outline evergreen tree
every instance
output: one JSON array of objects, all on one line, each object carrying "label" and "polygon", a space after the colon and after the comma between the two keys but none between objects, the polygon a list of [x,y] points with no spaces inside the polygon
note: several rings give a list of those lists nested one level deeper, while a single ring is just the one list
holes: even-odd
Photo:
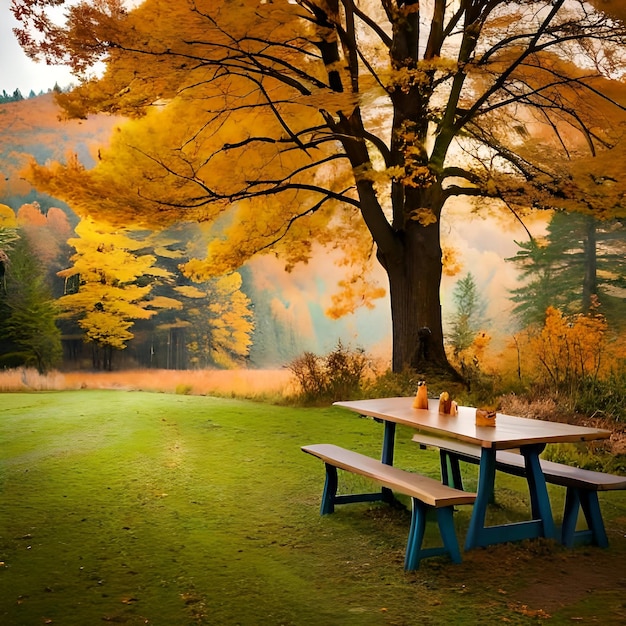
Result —
[{"label": "evergreen tree", "polygon": [[456,305],[456,309],[451,319],[448,343],[453,347],[455,355],[470,347],[480,329],[486,321],[484,315],[485,303],[481,301],[474,278],[471,271],[458,281],[453,292],[453,299]]},{"label": "evergreen tree", "polygon": [[512,299],[515,304],[514,313],[524,325],[543,323],[547,306],[553,306],[566,314],[587,313],[598,304],[604,307],[602,311],[610,320],[615,301],[623,301],[626,287],[626,231],[623,220],[600,221],[589,215],[556,212],[551,219],[545,239],[518,243],[520,249],[516,255],[508,260],[519,266],[524,285],[512,291]]},{"label": "evergreen tree", "polygon": [[6,365],[22,365],[35,366],[42,374],[55,366],[60,360],[62,354],[60,332],[56,324],[57,311],[48,286],[45,281],[43,270],[29,248],[25,238],[21,238],[14,245],[8,256],[9,260],[6,269],[4,290],[0,291],[0,337],[4,338],[0,346],[0,358]]}]

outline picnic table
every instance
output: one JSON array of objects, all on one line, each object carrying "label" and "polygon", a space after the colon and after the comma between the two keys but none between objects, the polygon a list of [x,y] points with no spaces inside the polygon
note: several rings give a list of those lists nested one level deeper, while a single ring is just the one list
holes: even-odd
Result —
[{"label": "picnic table", "polygon": [[[548,443],[561,443],[584,442],[609,438],[611,433],[607,430],[519,417],[498,413],[495,426],[475,426],[476,408],[459,406],[457,415],[439,414],[439,400],[429,400],[429,409],[414,409],[412,397],[387,398],[336,402],[333,405],[382,421],[384,426],[381,461],[388,465],[393,465],[396,424],[401,424],[422,432],[430,433],[445,438],[480,446],[479,476],[475,502],[465,544],[466,550],[481,546],[538,537],[557,538],[546,482],[541,466],[539,456]],[[523,474],[528,484],[534,519],[494,526],[486,526],[486,509],[494,494],[497,451],[518,449],[524,460]]]}]

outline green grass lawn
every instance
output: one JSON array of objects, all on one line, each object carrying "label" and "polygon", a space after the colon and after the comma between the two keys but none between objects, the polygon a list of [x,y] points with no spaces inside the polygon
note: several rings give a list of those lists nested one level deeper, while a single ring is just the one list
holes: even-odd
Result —
[{"label": "green grass lawn", "polygon": [[[545,540],[465,552],[462,565],[453,565],[444,557],[425,560],[417,572],[402,571],[410,513],[378,503],[341,506],[333,516],[318,516],[324,474],[322,462],[299,451],[303,444],[331,442],[375,456],[380,452],[382,425],[339,409],[301,409],[219,398],[118,391],[75,391],[0,395],[0,623],[4,626],[66,625],[86,626],[107,623],[183,626],[189,624],[234,625],[370,625],[534,623],[538,621],[616,624],[625,622],[626,496],[622,491],[601,497],[611,547],[607,551],[583,546],[570,551]],[[513,477],[498,476],[498,504],[490,514],[499,520],[520,518],[528,508],[522,482]],[[395,463],[438,477],[438,455],[432,451],[421,451],[410,440],[410,432],[399,428]],[[460,506],[455,517],[462,544],[469,519],[470,508]],[[355,476],[346,476],[341,485],[350,489],[371,488]],[[551,491],[556,516],[562,507],[562,492]],[[475,486],[475,467],[467,467],[467,486]],[[430,526],[426,541],[437,542],[436,524]]]}]

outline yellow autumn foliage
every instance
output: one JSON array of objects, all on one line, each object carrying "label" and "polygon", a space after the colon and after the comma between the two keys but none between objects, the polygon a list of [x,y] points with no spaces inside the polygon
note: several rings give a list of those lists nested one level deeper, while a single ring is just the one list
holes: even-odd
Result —
[{"label": "yellow autumn foliage", "polygon": [[149,299],[149,304],[152,309],[166,309],[179,310],[183,309],[183,305],[180,301],[173,298],[168,297],[164,296],[154,296]]},{"label": "yellow autumn foliage", "polygon": [[423,226],[427,226],[430,224],[436,223],[438,220],[433,211],[429,208],[422,207],[414,210],[410,213],[409,217],[410,219],[419,223]]},{"label": "yellow autumn foliage", "polygon": [[154,267],[155,257],[151,255],[136,255],[132,251],[141,248],[141,244],[128,236],[125,232],[105,223],[98,222],[92,218],[85,218],[79,222],[75,230],[79,237],[67,241],[77,250],[71,259],[74,264],[70,268],[60,271],[59,275],[66,278],[78,275],[80,283],[77,291],[63,296],[59,301],[65,317],[76,317],[88,340],[103,346],[122,349],[133,335],[130,331],[135,319],[148,319],[157,313],[154,309],[182,307],[179,302],[170,298],[146,299],[152,289],[150,284],[143,286],[136,284],[137,279],[146,275],[164,277],[170,276],[167,271]]},{"label": "yellow autumn foliage", "polygon": [[202,298],[206,297],[206,293],[197,287],[192,285],[184,285],[180,286],[175,286],[174,290],[184,296],[190,298]]},{"label": "yellow autumn foliage", "polygon": [[376,300],[386,296],[386,290],[382,287],[373,283],[361,273],[356,273],[350,274],[347,278],[338,281],[339,292],[331,295],[331,306],[326,309],[326,314],[332,319],[336,319],[355,312],[358,308],[363,307],[370,309],[374,308]]},{"label": "yellow autumn foliage", "polygon": [[442,246],[442,255],[443,273],[447,276],[451,277],[460,273],[463,268],[460,251],[454,246],[448,243],[444,243]]},{"label": "yellow autumn foliage", "polygon": [[[183,265],[186,275],[200,282],[231,274],[256,254],[280,254],[287,269],[310,261],[318,243],[336,253],[344,272],[330,310],[335,315],[351,311],[360,302],[367,306],[384,291],[365,282],[377,255],[398,293],[413,286],[413,276],[421,276],[419,298],[406,291],[407,309],[394,311],[393,321],[402,332],[418,321],[428,324],[437,340],[437,359],[444,360],[440,303],[441,248],[438,222],[450,197],[485,195],[519,217],[532,207],[582,210],[603,216],[624,214],[619,135],[624,121],[623,101],[623,84],[603,78],[623,69],[619,28],[578,3],[557,2],[541,11],[531,2],[368,2],[221,0],[186,2],[145,0],[130,9],[117,2],[78,3],[69,9],[70,23],[59,48],[79,71],[101,54],[106,54],[106,74],[58,97],[67,111],[78,116],[101,110],[134,118],[117,128],[109,146],[99,151],[96,166],[87,173],[75,157],[43,167],[33,162],[25,175],[41,189],[69,203],[78,214],[146,228],[164,228],[181,220],[206,224],[210,241],[206,255]],[[418,354],[415,333],[394,333],[394,368],[404,367]],[[446,273],[459,271],[453,252],[443,250]],[[581,151],[600,156],[588,177]],[[111,248],[116,264],[123,264],[127,253]],[[215,329],[217,343],[226,341],[227,330]],[[94,279],[107,273],[101,266],[92,266]],[[227,315],[217,302],[210,315]],[[388,269],[406,268],[404,275]]]},{"label": "yellow autumn foliage", "polygon": [[0,228],[9,228],[13,229],[17,227],[17,223],[16,216],[14,212],[8,205],[0,204]]},{"label": "yellow autumn foliage", "polygon": [[187,332],[189,339],[187,346],[191,362],[198,367],[213,365],[228,368],[240,366],[248,354],[252,343],[251,336],[254,326],[248,297],[241,291],[242,283],[241,274],[233,273],[206,282],[210,301],[208,305],[188,310],[189,319],[193,322]]},{"label": "yellow autumn foliage", "polygon": [[590,377],[595,378],[600,374],[607,347],[607,323],[603,316],[595,313],[567,316],[554,307],[548,307],[545,322],[539,334],[531,343],[531,350],[536,356],[554,386],[570,386]]}]

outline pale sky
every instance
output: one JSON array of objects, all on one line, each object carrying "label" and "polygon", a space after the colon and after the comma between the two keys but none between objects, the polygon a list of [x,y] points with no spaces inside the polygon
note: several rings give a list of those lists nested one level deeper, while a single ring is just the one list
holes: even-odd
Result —
[{"label": "pale sky", "polygon": [[0,93],[4,90],[10,95],[18,88],[24,97],[27,97],[32,89],[37,95],[41,90],[45,92],[54,87],[56,82],[62,88],[76,82],[71,75],[67,67],[58,67],[35,63],[26,56],[18,44],[12,29],[17,24],[10,10],[11,0],[0,0]]}]

